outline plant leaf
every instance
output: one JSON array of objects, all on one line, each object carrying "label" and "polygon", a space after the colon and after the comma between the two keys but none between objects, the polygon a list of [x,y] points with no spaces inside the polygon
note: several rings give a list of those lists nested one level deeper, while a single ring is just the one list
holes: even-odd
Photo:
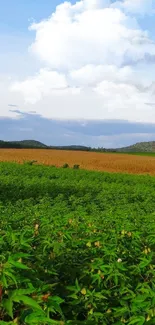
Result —
[{"label": "plant leaf", "polygon": [[8,298],[10,299],[4,299],[3,301],[3,305],[7,312],[9,316],[13,319],[13,304],[12,299]]},{"label": "plant leaf", "polygon": [[22,295],[16,295],[18,296],[13,296],[13,301],[18,302],[22,301],[24,304],[29,306],[35,309],[42,310],[42,308],[40,306],[36,301],[29,297]]}]

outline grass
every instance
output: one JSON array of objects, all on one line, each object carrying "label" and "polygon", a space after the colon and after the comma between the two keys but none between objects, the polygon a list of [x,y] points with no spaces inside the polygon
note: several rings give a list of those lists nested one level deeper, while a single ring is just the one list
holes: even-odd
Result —
[{"label": "grass", "polygon": [[0,163],[0,320],[0,324],[39,325],[53,324],[88,325],[135,324],[139,325],[155,323],[155,202],[155,178],[151,176],[129,175],[93,172],[70,168],[59,168],[27,164],[21,165],[10,163]]}]

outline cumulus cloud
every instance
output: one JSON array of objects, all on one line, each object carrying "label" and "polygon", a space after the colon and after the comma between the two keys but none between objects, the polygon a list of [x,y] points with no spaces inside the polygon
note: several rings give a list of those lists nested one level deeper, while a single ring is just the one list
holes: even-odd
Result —
[{"label": "cumulus cloud", "polygon": [[12,85],[11,90],[14,91],[21,91],[28,102],[34,103],[38,101],[44,96],[45,96],[51,93],[49,92],[60,90],[64,90],[68,87],[67,82],[65,75],[61,74],[56,71],[50,71],[46,69],[41,69],[37,75],[29,78],[24,81],[20,82],[16,82]]},{"label": "cumulus cloud", "polygon": [[72,69],[78,69],[88,64],[103,65],[110,65],[114,64],[118,66],[125,64],[127,59],[131,59],[136,62],[145,58],[147,54],[155,56],[155,44],[149,40],[146,33],[140,29],[133,18],[127,15],[117,8],[113,8],[110,6],[107,8],[99,8],[94,6],[94,9],[86,10],[85,7],[79,12],[78,2],[75,6],[69,3],[65,3],[62,5],[58,6],[56,12],[48,19],[37,24],[31,25],[31,30],[36,31],[36,37],[34,42],[31,46],[31,51],[50,66],[53,69],[67,70]]},{"label": "cumulus cloud", "polygon": [[[132,120],[138,120],[152,121],[153,106],[149,106],[145,103],[151,102],[155,102],[155,94],[152,90],[153,86],[155,67],[155,44],[147,32],[141,29],[138,23],[137,16],[140,12],[143,14],[153,13],[153,1],[149,0],[128,0],[112,2],[109,0],[82,0],[72,4],[69,2],[65,2],[59,5],[50,17],[38,23],[34,23],[29,27],[35,34],[35,38],[29,49],[30,52],[39,59],[42,66],[39,73],[22,81],[16,81],[11,87],[12,91],[20,93],[23,97],[26,103],[37,104],[37,112],[47,117],[78,118],[125,118]],[[151,71],[146,76],[141,73],[140,64],[147,70]],[[44,110],[40,107],[44,106]]]},{"label": "cumulus cloud", "polygon": [[152,2],[155,0],[125,0],[122,2],[118,1],[112,6],[116,7],[121,8],[127,12],[129,13],[141,15],[149,14],[149,15],[154,13],[155,8],[155,4]]},{"label": "cumulus cloud", "polygon": [[69,78],[70,78],[72,83],[77,85],[78,86],[90,86],[94,87],[96,84],[105,80],[109,81],[120,82],[128,82],[133,80],[133,73],[132,69],[128,66],[120,68],[114,65],[86,65],[79,69],[71,70],[69,74]]}]

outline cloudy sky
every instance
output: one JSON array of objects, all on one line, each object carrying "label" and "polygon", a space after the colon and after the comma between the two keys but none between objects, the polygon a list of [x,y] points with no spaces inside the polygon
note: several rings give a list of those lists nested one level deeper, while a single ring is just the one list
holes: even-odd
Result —
[{"label": "cloudy sky", "polygon": [[155,140],[155,0],[86,0],[76,1],[48,0],[44,1],[40,0],[0,0],[0,135],[0,139],[10,140],[27,139],[36,139],[52,145],[82,144],[91,146],[118,147],[141,141]]}]

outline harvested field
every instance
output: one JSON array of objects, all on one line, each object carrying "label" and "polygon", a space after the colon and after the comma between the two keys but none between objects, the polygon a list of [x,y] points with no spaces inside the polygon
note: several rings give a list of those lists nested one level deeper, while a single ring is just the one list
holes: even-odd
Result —
[{"label": "harvested field", "polygon": [[38,149],[0,149],[0,161],[13,161],[21,163],[25,161],[37,160],[37,162],[42,164],[49,165],[55,165],[59,167],[66,163],[71,167],[75,164],[79,164],[81,169],[95,170],[111,172],[117,172],[137,174],[148,174],[155,175],[155,157],[139,156],[123,154],[117,154],[89,152],[75,151],[69,151]]}]

